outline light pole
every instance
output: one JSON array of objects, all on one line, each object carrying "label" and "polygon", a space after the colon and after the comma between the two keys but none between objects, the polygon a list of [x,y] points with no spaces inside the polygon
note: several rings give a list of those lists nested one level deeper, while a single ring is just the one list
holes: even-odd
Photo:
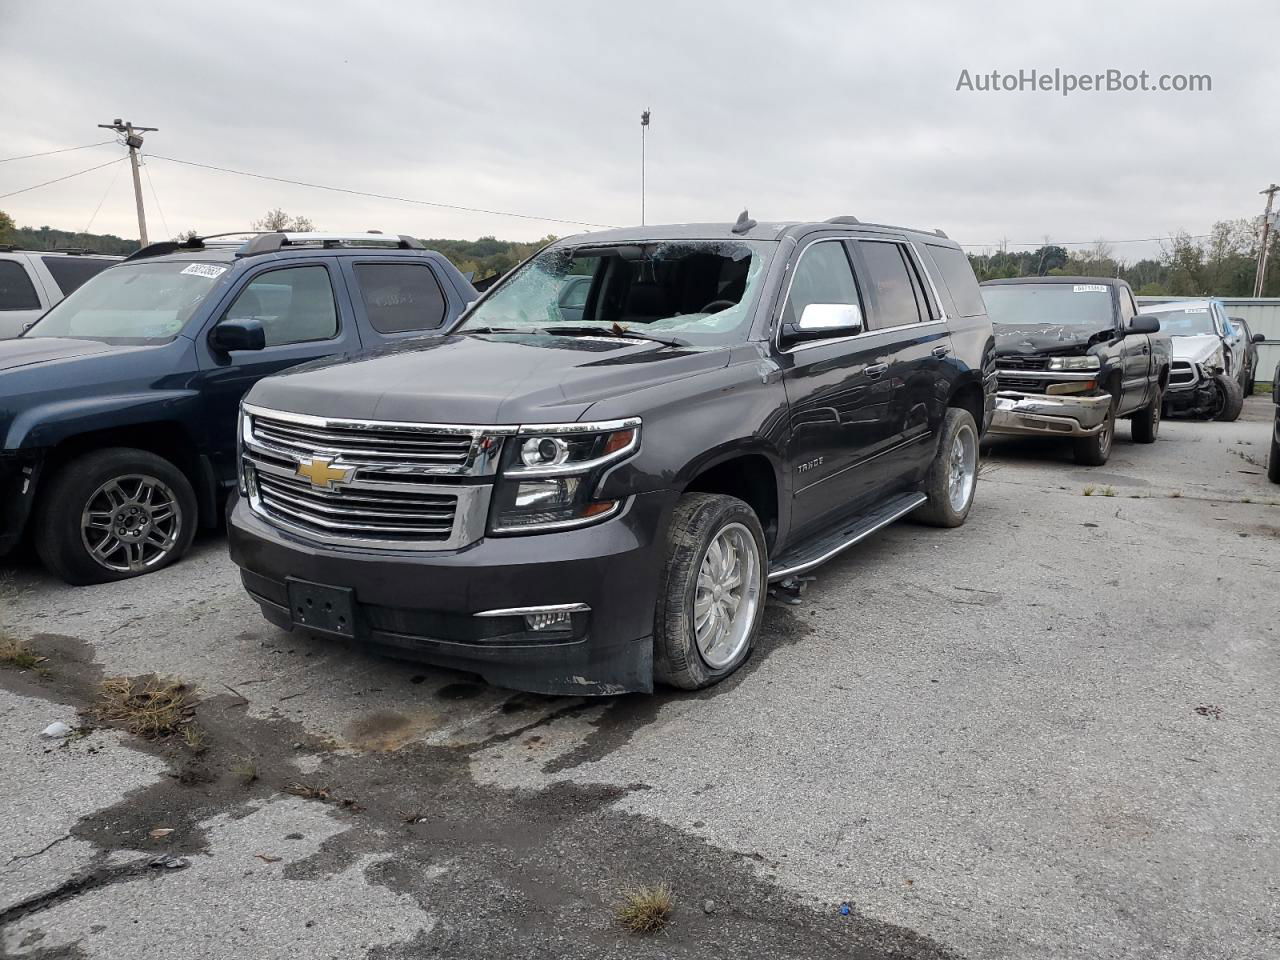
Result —
[{"label": "light pole", "polygon": [[642,136],[641,159],[641,226],[645,225],[645,146],[646,132],[650,122],[650,110],[646,109],[642,112],[640,121]]}]

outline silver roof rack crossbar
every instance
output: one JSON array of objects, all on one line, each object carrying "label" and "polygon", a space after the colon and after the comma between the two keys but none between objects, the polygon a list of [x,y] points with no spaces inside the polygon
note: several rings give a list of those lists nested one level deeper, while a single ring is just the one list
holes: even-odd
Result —
[{"label": "silver roof rack crossbar", "polygon": [[257,235],[236,252],[239,257],[251,256],[274,252],[293,246],[317,245],[326,248],[361,246],[404,249],[426,249],[420,241],[406,235],[390,235],[372,232],[352,234],[309,232],[277,232]]},{"label": "silver roof rack crossbar", "polygon": [[850,215],[843,215],[830,218],[825,222],[833,224],[859,224],[862,222],[857,218]]}]

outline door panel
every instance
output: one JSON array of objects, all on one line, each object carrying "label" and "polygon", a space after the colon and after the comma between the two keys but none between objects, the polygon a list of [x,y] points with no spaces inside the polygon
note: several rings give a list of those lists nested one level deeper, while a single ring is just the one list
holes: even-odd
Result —
[{"label": "door panel", "polygon": [[920,478],[932,459],[935,445],[929,439],[938,432],[957,373],[950,338],[940,310],[929,295],[922,268],[910,246],[899,241],[861,238],[852,241],[853,262],[863,289],[867,291],[871,311],[869,321],[872,331],[880,331],[891,357],[886,375],[892,396],[888,412],[890,441],[874,471],[884,495]]},{"label": "door panel", "polygon": [[218,479],[225,484],[234,483],[237,410],[244,395],[259,379],[306,361],[360,350],[361,343],[343,284],[329,262],[310,261],[263,269],[245,276],[230,296],[230,305],[215,316],[215,323],[227,317],[255,317],[263,323],[268,345],[261,351],[213,351],[206,337],[213,324],[208,324],[196,343],[200,358],[198,384],[204,409],[207,445]]},{"label": "door panel", "polygon": [[[1150,339],[1144,334],[1125,335],[1121,344],[1122,356],[1122,395],[1118,411],[1125,413],[1138,409],[1146,403],[1151,359]],[[1127,331],[1131,321],[1138,311],[1129,291],[1123,287],[1118,287],[1119,306],[1121,330]]]}]

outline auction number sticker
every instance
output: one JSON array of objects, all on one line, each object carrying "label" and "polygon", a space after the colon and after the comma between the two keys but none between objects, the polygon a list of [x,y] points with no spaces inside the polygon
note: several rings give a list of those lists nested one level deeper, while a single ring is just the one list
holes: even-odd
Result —
[{"label": "auction number sticker", "polygon": [[1093,284],[1078,284],[1073,286],[1073,293],[1095,292],[1106,293],[1108,289],[1105,285]]},{"label": "auction number sticker", "polygon": [[181,271],[182,274],[199,276],[211,279],[215,279],[225,273],[228,268],[212,264],[198,263],[194,263],[189,265]]}]

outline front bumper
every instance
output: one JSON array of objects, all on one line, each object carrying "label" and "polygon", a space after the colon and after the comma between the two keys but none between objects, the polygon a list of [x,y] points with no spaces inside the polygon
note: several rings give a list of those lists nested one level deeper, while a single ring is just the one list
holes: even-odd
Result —
[{"label": "front bumper", "polygon": [[36,488],[42,464],[42,457],[38,454],[21,454],[0,452],[0,556],[4,556],[20,542],[34,501]]},{"label": "front bumper", "polygon": [[1000,390],[996,398],[996,407],[990,432],[999,435],[1051,435],[1075,437],[1091,436],[1101,430],[1113,401],[1109,395],[1092,396],[1076,395],[1049,395]]},{"label": "front bumper", "polygon": [[[665,532],[676,498],[674,493],[660,492],[636,496],[621,515],[595,526],[538,535],[486,538],[461,549],[438,552],[371,550],[334,545],[289,533],[264,521],[237,495],[229,516],[229,541],[232,560],[241,567],[243,583],[268,620],[286,630],[294,629],[288,601],[288,578],[352,590],[355,610],[354,639],[401,657],[477,673],[491,684],[538,693],[589,695],[652,690],[652,633],[659,574],[665,555]],[[546,635],[525,630],[523,616],[475,616],[484,611],[583,603],[590,611],[573,615],[571,628]]]}]

